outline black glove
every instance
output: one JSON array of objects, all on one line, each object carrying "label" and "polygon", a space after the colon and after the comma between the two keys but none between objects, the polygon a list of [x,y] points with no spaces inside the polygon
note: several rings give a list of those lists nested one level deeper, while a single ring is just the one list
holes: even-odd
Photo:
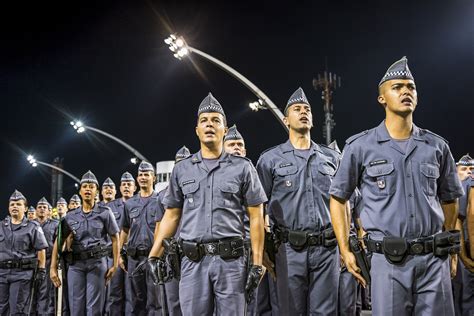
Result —
[{"label": "black glove", "polygon": [[37,286],[41,284],[45,281],[46,275],[46,269],[44,268],[38,268],[35,275],[34,281]]},{"label": "black glove", "polygon": [[249,303],[253,298],[255,289],[257,288],[261,279],[263,275],[263,270],[262,266],[254,265],[252,265],[249,271],[245,288],[245,298],[247,303]]},{"label": "black glove", "polygon": [[158,257],[150,257],[148,260],[148,265],[151,276],[154,284],[157,285],[166,282],[170,279],[167,272],[166,265],[166,264],[163,259],[162,259]]}]

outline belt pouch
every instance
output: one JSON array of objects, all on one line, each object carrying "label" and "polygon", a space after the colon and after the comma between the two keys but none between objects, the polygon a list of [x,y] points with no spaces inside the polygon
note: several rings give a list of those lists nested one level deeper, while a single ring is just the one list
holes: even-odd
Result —
[{"label": "belt pouch", "polygon": [[337,244],[337,240],[333,229],[332,227],[323,231],[323,246],[327,248],[331,248],[336,246]]},{"label": "belt pouch", "polygon": [[187,241],[182,240],[182,247],[184,255],[190,259],[192,261],[197,262],[201,261],[202,257],[202,254],[200,250],[199,245],[197,242]]},{"label": "belt pouch", "polygon": [[303,231],[288,231],[288,241],[293,249],[297,251],[300,251],[304,249],[306,245],[307,241],[307,232]]},{"label": "belt pouch", "polygon": [[243,241],[239,240],[237,240],[233,241],[219,242],[218,246],[220,257],[225,260],[226,259],[235,259],[243,255]]},{"label": "belt pouch", "polygon": [[404,261],[408,253],[408,244],[405,238],[391,237],[384,237],[382,244],[384,255],[388,262],[392,264],[402,264]]}]

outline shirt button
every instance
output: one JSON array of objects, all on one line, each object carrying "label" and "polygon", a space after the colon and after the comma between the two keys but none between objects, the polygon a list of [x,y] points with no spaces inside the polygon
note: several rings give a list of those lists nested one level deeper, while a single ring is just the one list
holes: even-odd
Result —
[{"label": "shirt button", "polygon": [[407,177],[410,178],[412,176],[409,174],[407,174]]},{"label": "shirt button", "polygon": [[207,187],[208,188],[210,188],[209,184]]},{"label": "shirt button", "polygon": [[409,216],[412,218],[414,218],[414,215],[412,214]]},{"label": "shirt button", "polygon": [[409,197],[413,197],[412,196],[411,192],[410,194],[408,194]]}]

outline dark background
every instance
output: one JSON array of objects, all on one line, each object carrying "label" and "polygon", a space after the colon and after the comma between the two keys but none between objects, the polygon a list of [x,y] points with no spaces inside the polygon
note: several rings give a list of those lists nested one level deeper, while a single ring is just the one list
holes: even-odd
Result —
[{"label": "dark background", "polygon": [[[79,118],[89,125],[111,133],[129,143],[154,162],[173,159],[176,150],[185,143],[193,152],[199,149],[194,131],[197,107],[210,90],[224,107],[230,124],[236,123],[247,141],[249,157],[255,162],[262,150],[284,141],[288,135],[269,111],[251,112],[246,104],[256,100],[252,93],[232,77],[198,56],[180,61],[174,58],[163,41],[172,31],[183,35],[191,45],[224,61],[249,78],[282,108],[293,91],[302,85],[312,105],[315,123],[312,136],[315,141],[324,142],[322,135],[323,109],[319,93],[312,88],[312,79],[327,68],[342,77],[342,87],[336,91],[334,100],[336,125],[334,135],[341,148],[349,135],[376,126],[385,115],[376,101],[378,81],[391,63],[406,55],[418,86],[419,102],[415,117],[416,124],[448,138],[455,159],[474,149],[472,142],[474,51],[474,3],[470,1],[362,1],[252,2],[230,1],[185,3],[187,2],[131,1],[64,1],[60,3],[41,1],[34,4],[23,2],[1,8],[0,95],[2,116],[0,154],[0,213],[6,214],[9,196],[15,188],[21,190],[33,205],[43,196],[50,197],[50,170],[44,167],[32,168],[26,160],[26,154],[33,153],[39,161],[51,162],[57,156],[64,158],[64,168],[78,177],[91,168],[101,184],[108,175],[117,183],[126,169],[136,175],[136,166],[130,165],[131,154],[118,144],[90,132],[78,136],[68,123],[73,118]],[[75,190],[73,181],[64,177],[65,196],[68,200]]]}]

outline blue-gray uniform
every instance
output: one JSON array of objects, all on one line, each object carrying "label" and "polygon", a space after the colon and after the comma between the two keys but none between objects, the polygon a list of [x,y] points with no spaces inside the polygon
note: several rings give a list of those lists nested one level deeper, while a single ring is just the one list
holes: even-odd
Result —
[{"label": "blue-gray uniform", "polygon": [[[474,272],[470,272],[464,265],[460,259],[459,264],[460,269],[456,272],[461,275],[462,284],[460,302],[461,315],[465,316],[469,316],[474,315]],[[466,254],[470,255],[471,259],[474,257],[474,255],[470,253],[469,247],[470,243],[469,237],[467,229],[467,218],[466,218],[468,202],[469,192],[470,190],[474,190],[474,178],[469,177],[463,181],[462,184],[465,191],[465,195],[460,199],[459,206],[459,216],[463,223],[463,234],[465,238],[465,248]]]},{"label": "blue-gray uniform", "polygon": [[[54,314],[55,308],[55,289],[51,279],[47,277],[38,290],[37,314],[42,315],[49,315]],[[55,238],[57,233],[58,221],[54,219],[48,219],[39,225],[41,226],[48,244],[48,248],[46,250],[46,268],[47,274],[49,277],[49,271],[51,263],[51,256]]]},{"label": "blue-gray uniform", "polygon": [[[360,315],[360,309],[361,308],[357,309],[357,303],[360,292],[360,285],[348,270],[344,266],[341,270],[339,281],[339,294],[338,301],[339,299],[338,309],[339,315]],[[358,218],[360,212],[359,208],[361,200],[360,190],[356,189],[349,200],[349,206],[351,211],[351,215],[350,234],[357,236],[356,225],[356,218]]]},{"label": "blue-gray uniform", "polygon": [[28,221],[25,216],[19,225],[12,224],[10,216],[7,218],[0,222],[0,315],[12,315],[27,314],[34,268],[36,267],[37,261],[37,251],[48,248],[48,244],[40,225],[35,221]]},{"label": "blue-gray uniform", "polygon": [[[178,316],[182,315],[179,299],[179,283],[177,279],[173,277],[173,279],[165,283],[165,287],[169,314],[172,316]],[[155,222],[161,222],[162,219],[165,212],[165,208],[163,204],[163,199],[166,193],[167,187],[158,193],[158,206],[160,210],[156,212]],[[179,227],[175,236],[178,237],[179,235]]]},{"label": "blue-gray uniform", "polygon": [[156,214],[159,210],[157,197],[157,193],[153,192],[151,196],[147,197],[141,197],[140,192],[125,202],[124,215],[122,223],[122,227],[129,230],[129,234],[127,247],[128,263],[127,269],[131,285],[131,313],[134,315],[140,315],[144,314],[153,315],[161,315],[161,307],[159,299],[159,291],[154,284],[148,269],[144,273],[132,275],[140,261],[146,260],[154,242],[154,232],[156,224],[155,220]]},{"label": "blue-gray uniform", "polygon": [[[363,197],[360,216],[364,229],[373,240],[381,241],[384,236],[402,237],[412,240],[418,238],[431,236],[442,231],[444,216],[440,201],[451,201],[462,195],[462,189],[456,173],[455,164],[446,141],[438,135],[413,125],[412,134],[404,149],[390,137],[384,121],[377,127],[353,136],[346,141],[342,160],[331,186],[330,194],[341,199],[349,199],[355,188],[359,188]],[[422,311],[432,314],[452,314],[453,308],[448,260],[436,257],[432,253],[414,256],[409,255],[403,265],[392,265],[380,253],[374,253],[372,259],[371,280],[372,305],[374,314],[378,315],[411,313],[418,314]]]},{"label": "blue-gray uniform", "polygon": [[[247,158],[222,153],[213,166],[207,166],[199,150],[199,152],[175,164],[163,203],[168,208],[182,208],[180,236],[185,256],[182,261],[179,295],[183,315],[211,315],[215,310],[218,315],[243,315],[245,308],[244,294],[246,267],[243,247],[245,211],[242,206],[255,206],[264,203],[266,199],[255,169]],[[203,255],[194,256],[193,251]],[[218,246],[219,241],[223,247]]]},{"label": "blue-gray uniform", "polygon": [[[332,177],[338,165],[339,154],[328,147],[311,142],[310,149],[305,151],[295,149],[289,140],[264,152],[257,163],[257,168],[262,184],[269,199],[267,210],[274,223],[278,227],[287,235],[289,231],[298,232],[318,233],[331,226],[328,203],[330,198],[328,192]],[[278,299],[283,314],[286,304],[290,313],[306,314],[311,313],[332,314],[336,313],[336,307],[339,271],[339,255],[336,247],[311,246],[296,250],[292,248],[288,240],[284,240],[276,256]],[[288,264],[285,268],[285,256]]]},{"label": "blue-gray uniform", "polygon": [[107,247],[108,237],[117,234],[119,231],[117,224],[110,208],[106,206],[95,204],[93,209],[88,213],[84,212],[82,206],[68,212],[63,220],[64,226],[63,231],[63,235],[68,236],[71,232],[73,237],[72,246],[72,253],[70,257],[67,276],[68,280],[69,306],[71,315],[102,315],[105,298],[105,276],[108,269],[107,259],[111,251],[110,246]]}]

